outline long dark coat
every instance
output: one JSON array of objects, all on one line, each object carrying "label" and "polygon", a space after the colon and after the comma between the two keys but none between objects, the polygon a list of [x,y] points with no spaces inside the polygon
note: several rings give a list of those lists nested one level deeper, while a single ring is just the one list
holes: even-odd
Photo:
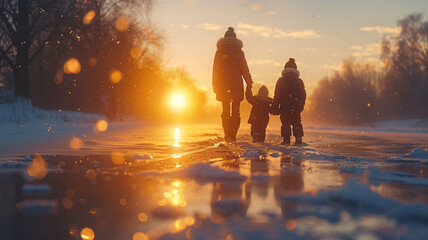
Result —
[{"label": "long dark coat", "polygon": [[257,125],[266,127],[268,125],[269,121],[269,114],[272,109],[273,99],[268,97],[262,97],[257,95],[253,96],[251,90],[247,90],[246,95],[246,97],[247,101],[254,107],[252,107],[248,122],[250,124],[257,124]]},{"label": "long dark coat", "polygon": [[244,90],[242,77],[244,78],[247,84],[252,84],[252,80],[242,47],[243,47],[242,41],[234,37],[225,37],[218,40],[217,45],[217,49],[214,60],[213,69],[213,88],[216,94],[216,99],[219,101],[242,101],[244,98]]},{"label": "long dark coat", "polygon": [[282,73],[282,77],[278,79],[275,89],[274,105],[279,105],[279,109],[280,113],[295,112],[299,113],[303,111],[305,103],[306,98],[306,94],[305,87],[303,81],[299,77],[299,73],[296,69],[292,68],[286,68]]}]

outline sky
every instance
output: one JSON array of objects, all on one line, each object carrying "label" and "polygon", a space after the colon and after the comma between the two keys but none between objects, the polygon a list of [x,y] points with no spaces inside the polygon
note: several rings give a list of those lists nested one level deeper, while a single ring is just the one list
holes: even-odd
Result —
[{"label": "sky", "polygon": [[238,37],[244,44],[243,48],[254,82],[267,85],[271,93],[286,61],[291,57],[295,58],[296,62],[309,94],[315,88],[318,81],[339,69],[343,60],[351,56],[356,59],[379,64],[380,48],[383,35],[392,36],[398,34],[397,21],[412,13],[424,13],[427,20],[428,0],[157,0],[152,14],[154,23],[162,33],[165,39],[164,57],[169,67],[185,67],[198,86],[211,92],[212,65],[218,39],[222,37],[229,26],[234,27]]}]

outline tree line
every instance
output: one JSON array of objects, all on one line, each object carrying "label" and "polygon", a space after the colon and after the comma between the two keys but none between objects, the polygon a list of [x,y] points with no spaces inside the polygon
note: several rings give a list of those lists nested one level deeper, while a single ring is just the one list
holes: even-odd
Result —
[{"label": "tree line", "polygon": [[307,119],[314,123],[334,125],[357,125],[374,123],[380,121],[424,118],[428,118],[428,21],[423,21],[423,14],[412,14],[397,22],[400,32],[398,36],[390,38],[384,37],[382,44],[382,53],[380,59],[381,66],[379,67],[371,63],[358,61],[352,58],[347,59],[343,62],[341,71],[337,71],[331,76],[324,77],[318,84],[309,99],[310,103],[305,114]]},{"label": "tree line", "polygon": [[196,108],[206,104],[207,97],[197,88],[187,72],[180,69],[168,69],[160,56],[163,45],[163,40],[159,30],[150,23],[150,14],[153,4],[151,0],[0,0],[0,89],[12,89],[15,97],[30,98],[33,105],[46,109],[61,109],[104,113],[113,119],[128,115],[144,119],[160,119],[164,114],[164,99],[170,89],[180,87],[179,82],[186,87],[190,94],[198,97]]}]

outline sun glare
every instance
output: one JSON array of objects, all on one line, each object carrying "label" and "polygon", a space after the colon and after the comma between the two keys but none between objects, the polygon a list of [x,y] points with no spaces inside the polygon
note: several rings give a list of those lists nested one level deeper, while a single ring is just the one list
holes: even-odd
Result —
[{"label": "sun glare", "polygon": [[184,110],[186,108],[186,104],[187,104],[185,96],[182,94],[173,94],[171,97],[170,102],[170,106],[172,110],[176,112],[180,112]]}]

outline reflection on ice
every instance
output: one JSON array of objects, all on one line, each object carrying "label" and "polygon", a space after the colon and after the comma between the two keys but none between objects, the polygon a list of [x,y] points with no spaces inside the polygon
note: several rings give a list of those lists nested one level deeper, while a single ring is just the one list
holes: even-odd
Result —
[{"label": "reflection on ice", "polygon": [[180,130],[179,128],[175,128],[174,131],[174,141],[173,146],[176,147],[180,147],[181,145],[180,146],[179,142],[181,138],[180,134]]}]

